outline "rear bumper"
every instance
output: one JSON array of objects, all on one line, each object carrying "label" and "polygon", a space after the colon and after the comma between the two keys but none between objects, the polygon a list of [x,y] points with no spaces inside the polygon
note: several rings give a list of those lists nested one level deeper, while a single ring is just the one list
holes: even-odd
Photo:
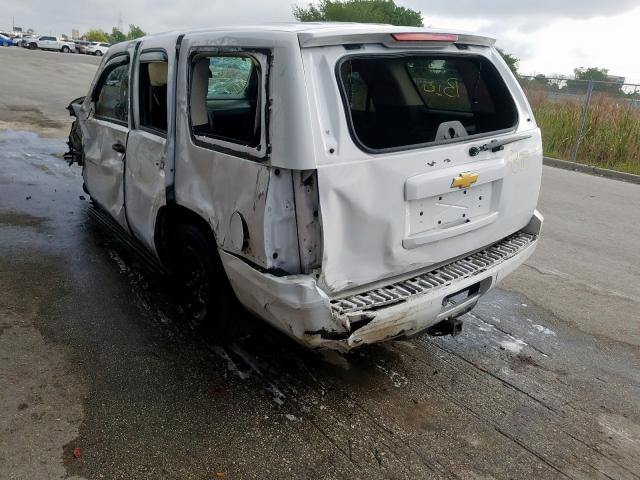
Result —
[{"label": "rear bumper", "polygon": [[[528,225],[522,230],[480,251],[413,276],[364,291],[330,298],[317,286],[314,278],[306,275],[279,277],[259,272],[237,257],[221,251],[221,258],[236,295],[244,306],[282,331],[309,347],[348,351],[359,346],[417,333],[444,319],[460,315],[473,308],[480,297],[530,257],[536,247],[543,219],[537,210]],[[446,298],[468,289],[468,296],[453,305]]]}]

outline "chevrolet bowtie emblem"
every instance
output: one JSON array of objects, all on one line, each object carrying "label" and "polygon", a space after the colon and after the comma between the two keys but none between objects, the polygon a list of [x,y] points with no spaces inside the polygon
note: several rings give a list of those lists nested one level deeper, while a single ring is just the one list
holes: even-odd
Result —
[{"label": "chevrolet bowtie emblem", "polygon": [[465,172],[454,178],[451,185],[451,188],[459,187],[460,189],[469,187],[476,182],[478,178],[478,174],[471,172]]}]

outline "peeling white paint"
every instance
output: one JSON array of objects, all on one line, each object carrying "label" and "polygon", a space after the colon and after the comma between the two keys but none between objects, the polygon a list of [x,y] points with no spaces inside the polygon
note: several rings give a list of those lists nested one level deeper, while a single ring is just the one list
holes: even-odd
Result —
[{"label": "peeling white paint", "polygon": [[410,381],[403,375],[391,369],[387,368],[380,364],[377,364],[376,367],[379,371],[383,372],[386,376],[390,378],[395,388],[400,388],[406,386]]},{"label": "peeling white paint", "polygon": [[539,332],[545,334],[545,335],[549,335],[556,336],[556,333],[548,328],[538,324],[533,324],[532,326]]},{"label": "peeling white paint", "polygon": [[528,345],[524,341],[517,339],[513,338],[508,340],[504,340],[499,342],[500,346],[509,351],[516,354],[521,352],[523,348]]}]

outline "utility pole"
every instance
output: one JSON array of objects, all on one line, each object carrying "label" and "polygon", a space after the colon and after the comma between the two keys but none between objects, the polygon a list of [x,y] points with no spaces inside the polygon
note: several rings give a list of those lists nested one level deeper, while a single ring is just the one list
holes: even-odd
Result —
[{"label": "utility pole", "polygon": [[122,13],[123,12],[119,11],[118,22],[118,30],[121,32],[123,32],[123,20]]}]

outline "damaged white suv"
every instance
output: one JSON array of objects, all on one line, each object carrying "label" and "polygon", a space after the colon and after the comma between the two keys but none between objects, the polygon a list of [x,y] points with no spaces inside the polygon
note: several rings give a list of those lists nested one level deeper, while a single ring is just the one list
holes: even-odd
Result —
[{"label": "damaged white suv", "polygon": [[288,25],[232,27],[157,35],[113,45],[105,56],[87,96],[69,105],[76,118],[70,138],[69,158],[82,164],[85,187],[97,207],[160,260],[173,269],[183,288],[184,307],[192,317],[220,326],[233,319],[229,309],[236,302],[305,345],[346,351],[360,345],[410,335],[432,327],[432,333],[451,331],[452,320],[473,308],[479,298],[534,252],[543,219],[536,209],[542,170],[541,138],[526,97],[489,38],[461,33],[377,25],[301,23]]}]

